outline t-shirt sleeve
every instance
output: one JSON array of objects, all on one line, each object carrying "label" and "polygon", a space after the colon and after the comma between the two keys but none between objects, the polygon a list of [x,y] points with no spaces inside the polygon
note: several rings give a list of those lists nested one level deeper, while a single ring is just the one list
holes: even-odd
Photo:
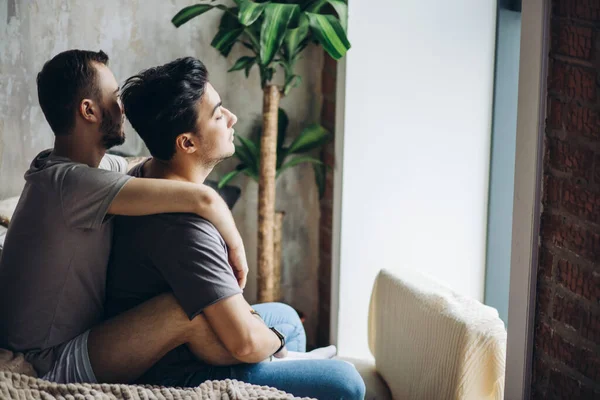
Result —
[{"label": "t-shirt sleeve", "polygon": [[210,222],[193,215],[181,214],[179,221],[171,226],[165,231],[155,259],[158,260],[158,267],[164,278],[172,289],[174,295],[190,319],[201,313],[203,309],[224,299],[242,292],[238,284],[228,260],[226,245],[214,226]]},{"label": "t-shirt sleeve", "polygon": [[127,173],[128,162],[125,158],[115,155],[109,154],[105,154],[100,163],[98,168],[110,171],[125,173]]},{"label": "t-shirt sleeve", "polygon": [[131,177],[121,173],[79,165],[71,166],[65,173],[61,185],[61,201],[63,214],[69,226],[84,229],[98,229],[104,221],[109,208],[115,197]]}]

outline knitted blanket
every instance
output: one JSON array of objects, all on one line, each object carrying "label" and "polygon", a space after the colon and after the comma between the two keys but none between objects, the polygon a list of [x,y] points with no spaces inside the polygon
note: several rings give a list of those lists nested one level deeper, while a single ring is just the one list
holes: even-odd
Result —
[{"label": "knitted blanket", "polygon": [[59,384],[25,375],[7,371],[0,371],[0,400],[27,400],[31,399],[48,400],[58,399],[105,400],[207,400],[276,399],[300,399],[277,389],[265,386],[258,386],[245,383],[235,380],[207,381],[197,387],[191,388],[182,388],[136,385],[112,384]]}]

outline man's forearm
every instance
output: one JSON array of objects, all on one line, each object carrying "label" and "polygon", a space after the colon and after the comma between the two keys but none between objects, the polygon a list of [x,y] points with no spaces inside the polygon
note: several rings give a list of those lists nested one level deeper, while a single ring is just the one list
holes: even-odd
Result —
[{"label": "man's forearm", "polygon": [[262,318],[255,316],[253,325],[251,328],[252,336],[248,343],[251,344],[239,352],[232,354],[232,356],[245,363],[257,363],[263,361],[273,355],[278,350],[281,345],[281,341],[277,335],[267,327]]},{"label": "man's forearm", "polygon": [[165,179],[155,179],[133,178],[128,181],[115,198],[107,213],[117,215],[138,216],[172,212],[193,213],[205,218],[215,225],[229,247],[233,249],[243,247],[242,239],[237,229],[231,213],[225,202],[215,190],[206,185],[202,185]]}]

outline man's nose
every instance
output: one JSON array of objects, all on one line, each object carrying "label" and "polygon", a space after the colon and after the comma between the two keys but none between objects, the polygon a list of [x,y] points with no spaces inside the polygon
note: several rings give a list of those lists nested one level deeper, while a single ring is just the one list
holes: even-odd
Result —
[{"label": "man's nose", "polygon": [[231,113],[231,116],[229,122],[229,128],[230,128],[237,123],[237,116],[235,114]]}]

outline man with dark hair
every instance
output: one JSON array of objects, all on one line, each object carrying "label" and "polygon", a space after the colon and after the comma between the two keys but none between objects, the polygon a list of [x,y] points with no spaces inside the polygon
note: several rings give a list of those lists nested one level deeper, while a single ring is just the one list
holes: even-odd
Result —
[{"label": "man with dark hair", "polygon": [[182,344],[193,343],[202,348],[208,360],[226,351],[220,343],[203,341],[213,330],[202,315],[190,320],[171,293],[162,294],[111,320],[103,322],[106,274],[112,238],[112,215],[146,215],[164,212],[186,212],[203,216],[215,224],[228,246],[229,260],[240,289],[245,286],[247,267],[242,240],[226,204],[212,188],[199,184],[162,179],[141,179],[126,175],[127,163],[123,158],[105,155],[107,149],[124,141],[122,106],[119,87],[107,64],[108,56],[102,52],[71,50],[59,54],[45,64],[37,78],[40,105],[55,135],[54,148],[40,153],[33,161],[25,176],[26,183],[8,230],[0,266],[0,346],[24,353],[41,377],[58,382],[133,381],[169,351]]},{"label": "man with dark hair", "polygon": [[[329,359],[328,347],[305,354],[305,332],[292,307],[277,303],[268,303],[251,307],[244,298],[228,263],[227,247],[217,229],[208,221],[195,215],[166,213],[139,217],[118,217],[115,226],[115,239],[107,279],[107,311],[111,316],[124,312],[160,294],[172,292],[189,318],[204,314],[212,329],[215,341],[223,344],[228,353],[208,364],[198,360],[207,358],[196,352],[204,349],[193,344],[176,348],[159,361],[139,382],[173,386],[194,386],[210,379],[235,379],[259,385],[273,386],[298,396],[315,397],[321,399],[363,399],[365,390],[361,377],[352,365],[343,361]],[[145,142],[153,157],[140,164],[130,171],[130,175],[202,184],[215,165],[234,154],[234,126],[237,117],[223,105],[219,95],[209,81],[205,66],[197,59],[187,57],[142,72],[126,81],[123,90],[125,112],[132,125]],[[285,355],[286,343],[290,351],[284,362],[269,362]]]}]

